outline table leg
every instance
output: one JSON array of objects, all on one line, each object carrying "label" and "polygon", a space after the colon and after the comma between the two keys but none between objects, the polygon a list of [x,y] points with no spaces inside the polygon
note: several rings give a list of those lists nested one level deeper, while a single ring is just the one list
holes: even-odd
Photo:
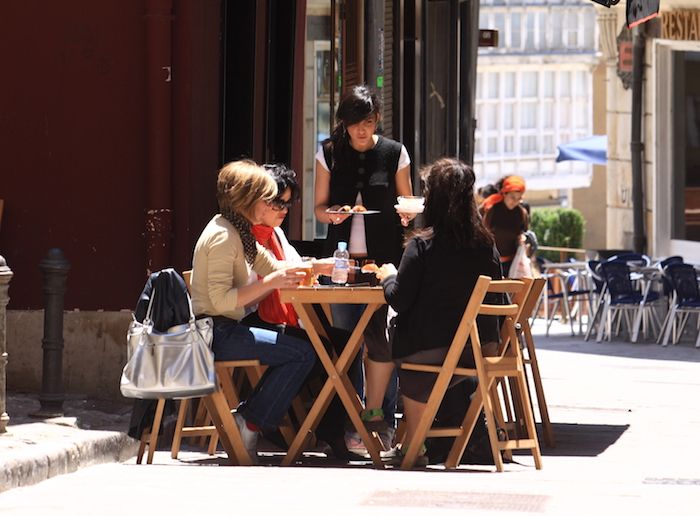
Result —
[{"label": "table leg", "polygon": [[360,417],[362,406],[352,384],[347,375],[351,363],[359,350],[362,336],[368,322],[374,312],[380,305],[376,304],[368,305],[357,324],[339,358],[334,363],[325,348],[319,336],[319,332],[322,328],[320,321],[312,306],[300,303],[293,303],[296,311],[302,321],[312,343],[322,364],[328,375],[327,381],[293,442],[292,446],[283,460],[282,465],[289,465],[295,461],[301,452],[310,432],[314,430],[330,403],[334,391],[336,391],[351,420],[364,442],[375,466],[379,468],[383,467],[377,441],[366,429]]}]

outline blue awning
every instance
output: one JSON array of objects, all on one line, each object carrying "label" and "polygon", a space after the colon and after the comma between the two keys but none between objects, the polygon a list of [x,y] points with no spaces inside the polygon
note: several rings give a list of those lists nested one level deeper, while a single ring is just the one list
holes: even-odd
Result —
[{"label": "blue awning", "polygon": [[569,160],[574,160],[587,162],[595,164],[607,164],[607,135],[596,135],[590,137],[563,144],[557,145],[559,153],[555,161],[559,162]]}]

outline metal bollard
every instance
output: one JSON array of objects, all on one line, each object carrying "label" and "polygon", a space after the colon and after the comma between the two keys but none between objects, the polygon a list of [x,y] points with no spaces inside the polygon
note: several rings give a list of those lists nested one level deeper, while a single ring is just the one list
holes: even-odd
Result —
[{"label": "metal bollard", "polygon": [[42,341],[43,352],[42,389],[39,396],[40,410],[31,416],[43,418],[62,416],[64,399],[62,370],[64,298],[68,273],[70,266],[60,249],[53,248],[49,250],[48,255],[39,265],[44,277],[43,288],[45,305],[44,320],[44,337]]},{"label": "metal bollard", "polygon": [[8,267],[4,258],[0,255],[0,434],[5,432],[10,419],[6,411],[6,368],[8,361],[8,357],[6,349],[6,307],[9,301],[8,291],[10,281],[13,275],[12,270]]}]

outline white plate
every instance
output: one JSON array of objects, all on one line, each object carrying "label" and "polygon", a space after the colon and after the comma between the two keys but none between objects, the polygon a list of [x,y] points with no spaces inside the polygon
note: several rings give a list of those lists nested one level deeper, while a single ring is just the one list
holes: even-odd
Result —
[{"label": "white plate", "polygon": [[394,207],[397,211],[398,212],[404,213],[415,214],[423,213],[424,209],[424,206],[423,206],[416,208],[411,208],[403,206],[402,207],[398,204],[394,205]]},{"label": "white plate", "polygon": [[379,213],[381,212],[378,210],[368,210],[360,212],[346,211],[334,211],[326,210],[326,213],[330,214],[347,215],[367,215]]}]

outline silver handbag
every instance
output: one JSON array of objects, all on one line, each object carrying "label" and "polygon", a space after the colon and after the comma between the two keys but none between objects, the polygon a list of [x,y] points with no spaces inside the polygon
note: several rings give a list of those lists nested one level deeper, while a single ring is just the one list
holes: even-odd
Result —
[{"label": "silver handbag", "polygon": [[213,336],[213,321],[210,317],[195,320],[189,295],[187,296],[190,313],[189,323],[174,326],[162,333],[154,329],[151,315],[153,300],[156,294],[155,289],[151,296],[146,316],[142,324],[135,320],[130,323],[127,335],[127,346],[128,360],[121,377],[120,388],[124,397],[144,399],[199,397],[216,391],[214,357],[211,347]]}]

